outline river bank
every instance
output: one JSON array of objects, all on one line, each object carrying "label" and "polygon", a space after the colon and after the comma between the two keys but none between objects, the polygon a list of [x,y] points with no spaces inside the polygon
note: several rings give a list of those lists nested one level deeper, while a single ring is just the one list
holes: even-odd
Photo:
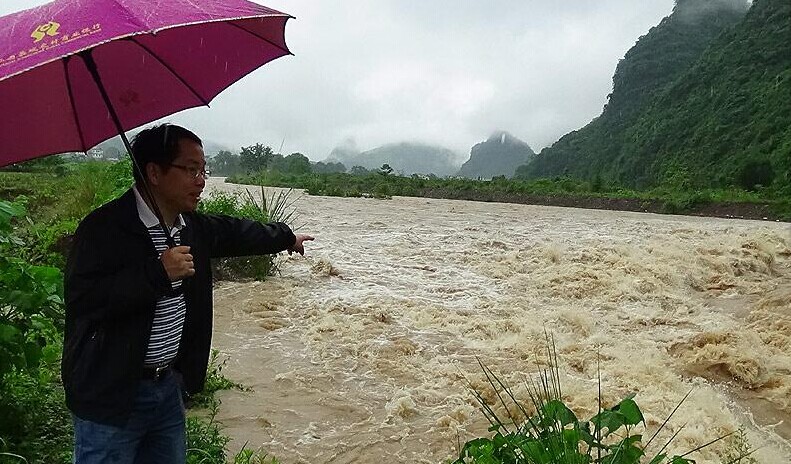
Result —
[{"label": "river bank", "polygon": [[677,214],[693,216],[772,221],[789,221],[785,214],[780,213],[769,203],[723,202],[713,202],[693,205],[675,210],[664,200],[650,200],[630,198],[615,198],[565,195],[536,195],[516,193],[469,191],[463,191],[444,189],[423,189],[418,196],[427,198],[523,204],[605,210],[639,212],[661,214]]},{"label": "river bank", "polygon": [[408,177],[390,174],[372,173],[355,175],[346,173],[324,174],[286,174],[274,171],[265,171],[255,174],[230,177],[227,182],[303,190],[308,194],[325,196],[390,198],[394,196],[508,203],[654,213],[774,221],[791,221],[791,202],[786,193],[772,190],[746,191],[737,189],[681,190],[659,187],[648,190],[632,190],[611,185],[596,185],[586,181],[564,178],[529,181],[503,178],[482,180],[412,176]]}]

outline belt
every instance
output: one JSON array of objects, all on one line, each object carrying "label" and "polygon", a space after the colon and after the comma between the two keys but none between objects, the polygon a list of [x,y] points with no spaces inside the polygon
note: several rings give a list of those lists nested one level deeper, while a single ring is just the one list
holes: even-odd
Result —
[{"label": "belt", "polygon": [[171,371],[173,367],[172,363],[160,366],[144,366],[142,372],[141,378],[145,380],[153,380],[154,382],[158,381],[167,375]]}]

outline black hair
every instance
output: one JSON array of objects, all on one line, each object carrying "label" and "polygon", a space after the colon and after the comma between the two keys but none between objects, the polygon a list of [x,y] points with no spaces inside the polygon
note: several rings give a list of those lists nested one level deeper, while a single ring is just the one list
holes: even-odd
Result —
[{"label": "black hair", "polygon": [[[153,162],[167,170],[178,154],[180,140],[187,139],[196,142],[202,147],[202,142],[200,138],[189,130],[179,126],[167,123],[148,128],[141,131],[131,141],[132,155],[140,168],[145,174],[147,164]],[[133,169],[135,181],[139,183],[143,180],[137,169]]]}]

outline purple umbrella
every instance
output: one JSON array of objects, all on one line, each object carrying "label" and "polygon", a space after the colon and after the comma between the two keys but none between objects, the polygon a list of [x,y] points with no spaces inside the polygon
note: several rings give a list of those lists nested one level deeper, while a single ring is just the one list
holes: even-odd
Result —
[{"label": "purple umbrella", "polygon": [[225,88],[265,63],[290,53],[285,43],[284,31],[289,15],[243,0],[196,1],[186,0],[59,0],[0,18],[0,142],[0,167],[54,153],[84,151],[117,134],[121,135],[127,149],[131,153],[125,131],[187,108],[206,105]]}]

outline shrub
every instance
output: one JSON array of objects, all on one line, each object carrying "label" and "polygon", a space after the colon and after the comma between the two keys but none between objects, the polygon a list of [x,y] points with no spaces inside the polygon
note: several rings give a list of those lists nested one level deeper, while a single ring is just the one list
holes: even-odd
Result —
[{"label": "shrub", "polygon": [[65,408],[62,386],[58,382],[59,360],[61,345],[60,324],[63,319],[62,276],[57,268],[32,265],[26,260],[13,255],[24,250],[24,242],[18,237],[13,223],[27,213],[21,204],[0,201],[0,415],[3,419],[0,423],[0,452],[7,453],[3,447],[34,462],[68,462],[71,433],[69,415]]},{"label": "shrub", "polygon": [[[260,203],[249,191],[235,194],[215,191],[210,193],[207,199],[202,200],[199,206],[199,211],[208,214],[218,214],[245,218],[261,222],[280,222],[291,223],[295,218],[294,201],[291,197],[291,190],[274,193],[267,199],[262,186]],[[213,269],[215,278],[221,280],[251,279],[264,280],[278,271],[275,255],[263,255],[261,256],[249,256],[217,259],[213,261]]]}]

